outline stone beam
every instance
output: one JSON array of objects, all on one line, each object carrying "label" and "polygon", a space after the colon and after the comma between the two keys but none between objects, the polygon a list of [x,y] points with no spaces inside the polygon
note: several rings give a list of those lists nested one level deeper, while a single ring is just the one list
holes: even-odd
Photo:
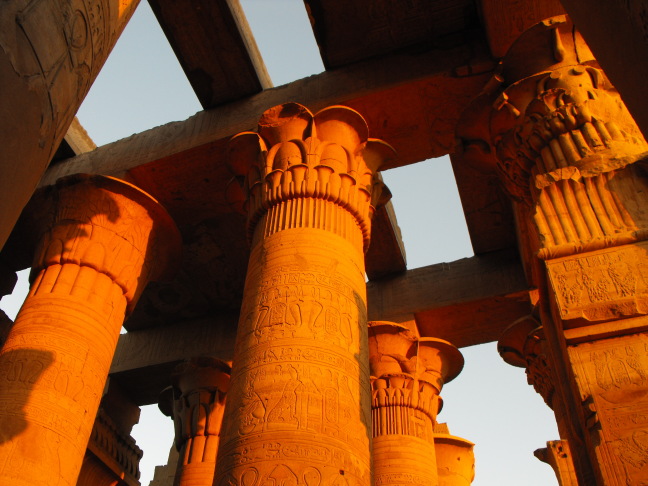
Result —
[{"label": "stone beam", "polygon": [[414,45],[443,45],[447,47],[459,41],[466,33],[466,29],[476,25],[478,15],[473,0],[437,0],[433,2],[413,2],[406,0],[373,0],[363,5],[345,0],[304,0],[323,61],[327,69],[335,68]]},{"label": "stone beam", "polygon": [[[441,337],[460,347],[480,344],[498,339],[502,331],[514,321],[529,313],[528,287],[516,255],[511,252],[496,252],[486,255],[410,270],[397,277],[383,279],[368,283],[368,320],[388,320],[401,323],[415,321],[422,336]],[[111,369],[111,378],[116,379],[138,405],[155,403],[159,392],[170,383],[170,374],[174,366],[183,360],[198,355],[212,356],[227,361],[232,360],[237,321],[237,315],[229,314],[211,318],[134,331],[121,335]]]},{"label": "stone beam", "polygon": [[511,45],[526,29],[547,18],[565,13],[560,0],[480,0],[482,17],[490,48],[494,57],[499,58],[503,57]]},{"label": "stone beam", "polygon": [[456,153],[451,155],[451,161],[474,253],[477,255],[506,248],[516,248],[516,240],[515,225],[510,201],[504,193],[496,173],[486,170],[480,170],[472,165],[460,154]]},{"label": "stone beam", "polygon": [[414,321],[421,336],[438,337],[447,340],[460,347],[486,343],[498,339],[502,331],[514,321],[530,312],[528,293],[529,289],[518,257],[515,251],[498,251],[475,257],[410,270],[399,276],[368,283],[368,319],[406,323]]},{"label": "stone beam", "polygon": [[186,75],[202,106],[206,109],[257,93],[272,86],[270,79],[243,11],[238,0],[148,0]]},{"label": "stone beam", "polygon": [[398,165],[405,165],[450,153],[454,146],[454,127],[461,112],[484,85],[493,66],[482,44],[468,43],[452,49],[413,53],[407,52],[359,63],[343,68],[302,79],[217,108],[201,112],[184,121],[166,124],[104,146],[92,152],[76,157],[50,168],[41,181],[41,186],[49,185],[64,175],[82,172],[125,177],[130,170],[150,164],[149,169],[158,167],[157,160],[164,165],[178,165],[177,171],[185,171],[184,162],[189,156],[193,164],[220,165],[227,140],[237,132],[255,129],[260,112],[291,99],[306,104],[316,110],[332,104],[344,104],[361,112],[368,122],[370,131],[377,138],[389,141],[399,154]]},{"label": "stone beam", "polygon": [[238,316],[234,314],[224,314],[210,318],[139,330],[120,335],[110,372],[111,378],[116,380],[136,404],[141,405],[157,403],[160,391],[171,384],[171,373],[176,365],[187,359],[198,356],[210,356],[231,362],[233,355]]},{"label": "stone beam", "polygon": [[372,220],[372,230],[371,243],[368,250],[365,255],[365,270],[369,280],[375,280],[390,275],[406,271],[407,268],[405,248],[392,203],[390,202],[378,208]]}]

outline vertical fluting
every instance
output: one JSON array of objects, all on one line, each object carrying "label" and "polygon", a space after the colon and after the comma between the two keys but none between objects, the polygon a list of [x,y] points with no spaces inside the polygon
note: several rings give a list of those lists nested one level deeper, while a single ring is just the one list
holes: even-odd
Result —
[{"label": "vertical fluting", "polygon": [[136,188],[120,181],[97,176],[67,178],[45,193],[43,202],[53,207],[33,268],[37,276],[0,354],[0,483],[18,486],[49,485],[74,485],[77,479],[125,314],[131,309],[149,278],[159,274],[178,250],[179,236],[169,217],[152,198]]},{"label": "vertical fluting", "polygon": [[404,326],[393,323],[376,321],[369,323],[369,343],[372,389],[372,400],[371,404],[373,440],[372,450],[374,486],[402,486],[412,484],[439,485],[434,428],[437,423],[436,419],[441,403],[439,394],[444,383],[450,381],[458,375],[463,365],[463,358],[456,348],[445,341],[432,338],[417,338]]},{"label": "vertical fluting", "polygon": [[172,375],[173,387],[173,416],[175,427],[175,441],[179,454],[179,458],[174,482],[174,486],[211,486],[214,476],[225,401],[230,379],[230,366],[221,361],[211,358],[195,358],[178,366]]},{"label": "vertical fluting", "polygon": [[[375,181],[367,150],[372,143],[366,139],[366,124],[360,115],[345,107],[332,107],[313,115],[300,105],[291,103],[268,110],[261,119],[258,134],[241,134],[230,143],[230,165],[246,178],[249,233],[252,246],[237,337],[231,383],[222,429],[214,485],[276,484],[318,486],[322,484],[370,486],[370,394],[363,250],[369,243],[372,197],[380,196],[381,186]],[[369,184],[360,184],[367,175]]]}]

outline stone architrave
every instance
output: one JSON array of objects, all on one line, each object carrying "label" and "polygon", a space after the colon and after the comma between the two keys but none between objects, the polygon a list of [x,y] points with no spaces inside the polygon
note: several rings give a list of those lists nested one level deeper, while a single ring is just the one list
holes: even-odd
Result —
[{"label": "stone architrave", "polygon": [[566,432],[580,483],[619,486],[638,485],[648,483],[648,416],[645,397],[648,392],[648,351],[645,332],[648,325],[648,180],[644,172],[648,145],[622,101],[568,18],[561,16],[545,20],[522,35],[505,55],[498,73],[472,107],[472,119],[487,125],[481,132],[461,126],[458,131],[465,152],[497,172],[516,205],[523,254],[528,258],[531,278],[540,289],[539,312],[556,380],[553,384],[570,426]]},{"label": "stone architrave", "polygon": [[62,179],[54,186],[46,188],[40,195],[45,212],[42,221],[43,234],[34,261],[30,292],[0,353],[0,484],[19,486],[51,485],[72,486],[76,484],[125,314],[131,311],[148,281],[160,277],[179,259],[180,236],[169,215],[152,197],[130,184],[109,177],[77,175]]},{"label": "stone architrave", "polygon": [[22,210],[29,200],[47,166],[65,135],[76,113],[112,49],[140,0],[14,0],[0,2],[0,77],[2,88],[0,99],[0,111],[3,115],[0,127],[0,192],[2,199],[0,206],[0,248],[3,246]]},{"label": "stone architrave", "polygon": [[192,359],[177,366],[172,376],[172,397],[165,393],[161,397],[160,408],[164,413],[173,417],[175,428],[175,444],[179,454],[173,486],[183,486],[212,485],[216,464],[216,459],[226,396],[230,381],[230,365],[215,358],[202,357]]},{"label": "stone architrave", "polygon": [[267,110],[259,121],[259,133],[240,133],[230,142],[229,163],[244,187],[230,185],[230,200],[243,202],[247,213],[251,252],[245,288],[214,484],[249,486],[256,484],[367,486],[371,483],[370,459],[371,428],[365,280],[363,251],[369,246],[371,217],[386,193],[375,171],[394,151],[384,143],[368,138],[368,128],[362,116],[348,107],[333,106],[313,114],[300,104],[289,103]]},{"label": "stone architrave", "polygon": [[375,321],[369,323],[369,347],[372,388],[372,454],[375,485],[390,486],[413,484],[440,485],[436,457],[435,431],[436,419],[442,403],[440,393],[443,385],[456,377],[463,367],[463,358],[458,349],[446,341],[432,338],[417,338],[406,326],[389,322]]}]

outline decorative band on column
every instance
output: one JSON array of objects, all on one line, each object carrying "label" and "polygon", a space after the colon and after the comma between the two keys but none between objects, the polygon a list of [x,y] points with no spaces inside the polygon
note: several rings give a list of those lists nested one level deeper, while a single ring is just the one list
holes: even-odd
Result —
[{"label": "decorative band on column", "polygon": [[389,322],[374,321],[369,323],[369,342],[372,388],[372,418],[373,442],[374,484],[388,486],[412,484],[440,485],[436,456],[437,438],[435,431],[436,419],[442,403],[439,395],[444,383],[451,381],[459,374],[463,366],[463,357],[457,348],[445,341],[433,338],[418,338],[405,326]]},{"label": "decorative band on column", "polygon": [[337,214],[333,207],[338,206],[354,217],[362,232],[365,250],[369,243],[371,219],[378,204],[386,201],[391,196],[375,173],[379,166],[394,156],[394,150],[383,141],[369,138],[366,122],[356,111],[344,106],[333,106],[322,110],[314,115],[305,107],[296,103],[287,103],[267,110],[260,119],[258,132],[243,132],[229,141],[228,160],[234,173],[245,180],[242,194],[234,188],[229,192],[232,203],[245,201],[244,205],[248,215],[248,234],[251,239],[257,223],[265,213],[275,206],[286,203],[274,213],[265,226],[264,236],[268,236],[274,232],[294,227],[320,228],[340,234],[347,234],[344,216]]},{"label": "decorative band on column", "polygon": [[289,103],[267,110],[259,121],[259,133],[244,133],[232,138],[228,157],[237,182],[242,182],[242,192],[235,183],[229,186],[229,200],[247,210],[249,237],[252,245],[237,336],[232,375],[218,455],[215,484],[222,486],[246,486],[265,484],[369,486],[371,478],[370,461],[370,389],[367,345],[366,298],[363,251],[369,244],[371,215],[387,194],[375,172],[386,157],[394,156],[387,144],[367,138],[367,124],[357,112],[345,107],[330,107],[314,115],[301,105]]},{"label": "decorative band on column", "polygon": [[109,177],[77,175],[61,179],[56,185],[39,192],[34,203],[43,208],[37,227],[43,228],[43,235],[34,262],[31,289],[0,354],[0,483],[20,486],[46,484],[75,485],[79,472],[124,317],[134,306],[149,279],[159,277],[179,260],[180,236],[171,219],[152,197],[130,184]]}]

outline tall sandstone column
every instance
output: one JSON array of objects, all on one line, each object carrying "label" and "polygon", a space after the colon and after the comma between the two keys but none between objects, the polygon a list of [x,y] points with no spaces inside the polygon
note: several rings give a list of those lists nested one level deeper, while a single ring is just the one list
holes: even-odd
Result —
[{"label": "tall sandstone column", "polygon": [[168,214],[148,194],[125,182],[101,176],[72,176],[61,180],[41,193],[44,231],[32,270],[33,282],[28,296],[0,353],[0,483],[15,486],[72,486],[76,484],[125,314],[131,311],[149,279],[155,279],[179,258],[180,235]]},{"label": "tall sandstone column", "polygon": [[385,143],[367,138],[367,124],[356,111],[335,105],[314,115],[301,105],[289,103],[267,110],[259,121],[259,133],[242,133],[231,141],[229,162],[236,173],[243,175],[251,250],[227,404],[214,484],[252,486],[256,484],[370,486],[370,390],[363,249],[369,246],[371,217],[384,189],[376,175],[377,167],[394,152]]},{"label": "tall sandstone column", "polygon": [[645,333],[648,321],[648,193],[644,159],[648,146],[625,106],[570,21],[564,16],[547,20],[524,33],[503,59],[501,70],[472,109],[483,111],[489,138],[481,142],[465,140],[467,150],[477,149],[485,156],[493,156],[493,163],[516,204],[521,243],[533,283],[540,288],[538,309],[553,375],[556,398],[566,418],[562,433],[566,433],[580,484],[631,486],[648,483],[648,338]]},{"label": "tall sandstone column", "polygon": [[[372,412],[374,485],[379,486],[393,486],[417,484],[432,486],[442,484],[459,486],[459,482],[440,482],[436,457],[435,428],[442,401],[439,394],[444,384],[455,378],[463,368],[463,357],[457,348],[443,340],[431,338],[418,338],[404,326],[395,323],[375,321],[369,324],[369,344],[372,386]],[[467,485],[472,478],[474,463],[465,465],[469,470]],[[444,469],[443,476],[448,476]]]},{"label": "tall sandstone column", "polygon": [[7,0],[0,2],[0,136],[0,192],[2,199],[0,206],[0,248],[3,246],[24,206],[28,201],[53,155],[64,136],[83,100],[140,0]]},{"label": "tall sandstone column", "polygon": [[171,403],[161,403],[161,409],[166,413],[172,414],[175,427],[175,445],[180,453],[173,486],[211,486],[213,482],[218,446],[227,391],[229,387],[231,369],[227,363],[213,358],[201,357],[181,364],[174,370]]}]

